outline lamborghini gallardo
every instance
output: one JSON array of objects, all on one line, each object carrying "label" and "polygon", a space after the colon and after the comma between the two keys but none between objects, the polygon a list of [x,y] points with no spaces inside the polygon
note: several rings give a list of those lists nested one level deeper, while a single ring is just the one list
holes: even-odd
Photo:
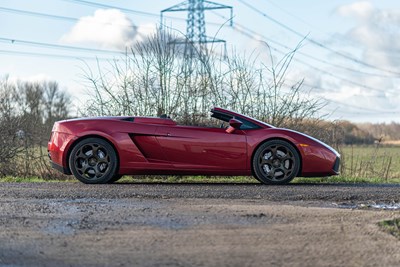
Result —
[{"label": "lamborghini gallardo", "polygon": [[211,110],[211,117],[221,123],[221,127],[207,127],[180,125],[168,116],[154,117],[127,116],[121,117],[101,117],[72,119],[56,122],[53,127],[48,146],[49,155],[52,167],[68,175],[72,174],[81,182],[91,184],[113,183],[125,175],[172,175],[253,176],[263,184],[286,184],[296,177],[317,177],[337,175],[339,171],[340,157],[339,153],[326,144],[305,134],[287,129],[277,128],[266,123],[235,112],[216,107]]}]

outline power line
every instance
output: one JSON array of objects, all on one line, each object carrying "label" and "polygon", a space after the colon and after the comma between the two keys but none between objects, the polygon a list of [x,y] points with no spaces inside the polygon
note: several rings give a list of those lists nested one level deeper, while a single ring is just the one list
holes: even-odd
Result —
[{"label": "power line", "polygon": [[[81,20],[79,19],[81,18],[62,16],[45,13],[36,12],[18,9],[14,9],[10,8],[0,7],[0,12],[14,13],[15,14],[31,16],[57,20],[67,21],[71,21],[73,22]],[[120,24],[96,22],[94,21],[89,23],[104,25],[114,25],[123,26],[135,29],[137,29],[137,26],[133,25],[124,25]]]},{"label": "power line", "polygon": [[[337,79],[360,87],[374,91],[381,92],[387,92],[384,90],[375,88],[359,83],[336,75],[332,73],[318,68],[310,64],[298,59],[296,59],[296,61],[313,69],[320,72]],[[285,55],[285,53],[281,51],[277,50],[280,53]]]},{"label": "power line", "polygon": [[[374,76],[388,78],[400,78],[400,77],[398,77],[387,75],[374,73],[366,72],[358,70],[344,66],[336,64],[314,56],[310,55],[299,50],[295,52],[297,53],[304,56],[319,62],[344,70],[350,71],[354,73],[361,74],[361,75]],[[293,49],[273,39],[269,38],[264,35],[258,33],[243,25],[236,22],[234,23],[241,28],[246,30],[254,35],[257,35],[261,37],[271,43],[273,43],[282,47],[289,50]],[[228,19],[226,17],[216,12],[212,12],[216,15],[224,19]],[[254,40],[261,41],[253,37],[250,37]]]},{"label": "power line", "polygon": [[383,114],[399,114],[400,112],[400,111],[389,111],[370,109],[350,104],[337,101],[329,99],[324,99],[327,101],[333,103],[335,103],[342,106],[360,110],[363,111],[364,111],[368,112],[364,114],[378,114],[376,113]]},{"label": "power line", "polygon": [[[112,9],[118,9],[126,13],[134,14],[139,15],[159,18],[160,16],[159,14],[148,12],[131,9],[126,8],[122,7],[105,4],[83,0],[60,0],[63,1],[68,2],[76,4],[84,5],[88,6],[105,8]],[[167,18],[168,19],[182,21],[186,22],[187,20],[188,19],[184,18],[169,16],[163,16],[163,18]],[[221,26],[221,23],[211,22],[207,22],[207,24],[212,25]]]},{"label": "power line", "polygon": [[[159,15],[157,14],[136,10],[120,7],[94,2],[83,0],[62,0],[60,1],[70,2],[72,3],[84,5],[96,7],[100,7],[110,9],[118,9],[127,13],[135,14],[140,15],[153,17],[157,17],[158,19]],[[181,18],[177,18],[175,19],[179,19]],[[184,20],[186,19],[181,19]]]},{"label": "power line", "polygon": [[[363,111],[371,112],[375,114],[376,113],[400,113],[400,111],[393,111],[379,110],[362,107],[355,105],[350,104],[326,98],[327,97],[322,96],[323,99],[328,102],[335,103],[339,105],[356,109]],[[310,85],[302,81],[301,84],[309,87],[312,89],[320,89],[328,91],[332,91],[332,89],[328,89],[317,86]],[[286,87],[291,88],[293,88],[293,84],[290,84],[284,81],[283,83]],[[295,83],[299,83],[300,82],[288,79],[284,79]]]},{"label": "power line", "polygon": [[[295,60],[299,62],[300,63],[306,65],[311,68],[315,69],[317,71],[324,73],[337,79],[348,83],[374,91],[383,92],[387,92],[384,90],[382,90],[364,85],[335,75],[331,73],[317,68],[305,62],[298,59]],[[400,111],[384,111],[368,109],[363,108],[334,101],[327,99],[326,98],[327,101],[339,103],[343,106],[351,106],[354,108],[362,109],[369,112],[373,112],[373,114],[378,114],[376,113],[385,114],[399,114],[400,112]],[[235,26],[233,26],[234,29],[247,36],[252,39],[257,40],[253,35],[245,31],[239,29]],[[287,53],[283,52],[280,50],[275,48],[268,45],[271,49],[283,55],[287,55]],[[311,87],[319,89],[328,90],[328,89],[323,88],[309,85]],[[236,23],[234,24],[238,25],[240,24]]]},{"label": "power line", "polygon": [[[313,28],[318,30],[318,31],[322,33],[324,32],[320,29],[316,27],[312,24],[308,22],[302,18],[286,10],[274,2],[270,0],[263,0],[265,1],[276,7],[278,9],[290,16],[310,27],[314,27]],[[326,34],[325,32],[324,34]]]},{"label": "power line", "polygon": [[[42,13],[30,11],[25,10],[0,7],[0,12],[14,13],[15,14],[24,15],[28,16],[44,18],[56,20],[68,21],[75,22],[80,20],[80,18],[63,16],[55,15],[46,13]],[[105,25],[120,26],[131,28],[135,30],[137,30],[138,27],[134,25],[127,25],[111,23],[105,23],[94,21],[90,21],[91,24]],[[136,34],[140,36],[144,35],[138,32]],[[97,52],[101,52],[98,50],[103,50],[101,49],[97,49],[96,48]]]},{"label": "power line", "polygon": [[16,9],[1,7],[0,6],[0,11],[5,12],[17,14],[27,15],[37,17],[45,17],[45,18],[61,20],[68,21],[76,21],[80,20],[78,18],[62,16],[54,15],[43,13],[29,11]]},{"label": "power line", "polygon": [[71,46],[55,44],[47,43],[32,41],[15,39],[0,37],[0,42],[12,44],[12,45],[16,44],[20,44],[32,46],[36,46],[50,48],[58,49],[71,50],[77,51],[94,52],[112,54],[121,54],[126,53],[122,51],[110,50],[98,49],[81,47],[75,46]]},{"label": "power line", "polygon": [[[303,85],[309,87],[311,89],[319,89],[325,91],[333,92],[336,90],[331,88],[322,87],[318,85],[312,85],[303,81],[302,84]],[[291,79],[289,79],[285,78],[285,80],[288,80],[295,83],[297,82],[299,82]],[[383,96],[372,96],[375,98],[383,98]],[[354,94],[354,96],[361,96],[358,94]],[[383,90],[382,92],[384,92]],[[363,96],[365,96],[364,94]]]},{"label": "power line", "polygon": [[[63,1],[68,2],[76,4],[84,5],[88,6],[105,8],[110,9],[118,9],[126,13],[128,13],[138,15],[153,17],[155,17],[159,18],[159,14],[148,12],[131,9],[116,6],[94,2],[83,0],[60,0]],[[165,16],[165,18],[171,19],[185,21],[186,23],[186,19],[184,18],[175,17]]]},{"label": "power line", "polygon": [[[395,72],[387,69],[379,68],[375,66],[363,61],[333,49],[307,36],[307,40],[311,42],[313,44],[324,49],[329,51],[346,59],[367,67],[394,74],[399,75],[400,75],[400,73],[399,72]],[[284,24],[275,19],[246,2],[242,0],[236,0],[238,1],[249,8],[250,9],[259,14],[265,18],[273,22],[283,28],[300,37],[300,38],[304,38],[306,36]]]},{"label": "power line", "polygon": [[[384,90],[375,88],[362,84],[353,81],[336,75],[332,73],[318,68],[314,66],[299,59],[295,59],[296,61],[313,69],[337,79],[357,86],[374,91],[383,92],[387,92]],[[254,38],[254,35],[249,33],[249,32],[243,30],[234,25],[233,29],[243,34],[254,40],[261,41],[258,39]],[[267,46],[271,49],[283,55],[287,55],[288,54],[276,48],[269,45],[264,41],[266,46]],[[246,27],[243,26],[239,26],[242,28],[246,30]],[[238,25],[240,24],[236,23],[234,24]]]},{"label": "power line", "polygon": [[117,60],[114,58],[106,58],[79,56],[66,55],[54,54],[43,53],[31,52],[14,51],[6,50],[0,50],[0,54],[12,55],[21,56],[41,57],[54,58],[68,59],[79,60],[94,60],[98,61],[99,60],[104,61],[102,60],[109,61]]},{"label": "power line", "polygon": [[[48,13],[43,13],[17,9],[8,8],[4,7],[0,7],[0,12],[5,12],[36,17],[39,17],[51,19],[67,21],[79,21],[80,18],[64,16],[50,14]],[[369,73],[358,70],[353,69],[345,66],[342,66],[314,57],[301,51],[296,52],[307,57],[335,67],[361,74],[380,77],[397,78],[397,77],[385,75],[374,73]],[[282,47],[288,49],[292,49],[287,46],[272,39],[254,32],[250,29],[246,27],[246,30],[255,34],[257,34],[272,43],[274,43]],[[268,2],[289,14],[300,20],[300,19],[292,14],[284,10],[271,1]],[[216,15],[224,19],[228,18],[216,12],[212,12]],[[125,26],[137,29],[137,26],[133,25],[120,25]],[[181,18],[173,17],[166,16],[167,18],[181,20]],[[146,12],[147,15],[151,14],[154,17],[160,16],[156,14]],[[109,23],[93,22],[92,23],[96,24],[100,24],[104,25]],[[220,24],[213,22],[207,24],[217,25],[220,26]],[[311,25],[302,20],[301,20],[308,25]],[[383,53],[382,51],[378,51],[379,53]],[[245,28],[245,27],[241,25],[242,28]],[[93,5],[97,5],[95,2]],[[237,25],[241,24],[236,23]],[[117,8],[121,7],[114,7]],[[383,52],[386,53],[387,51]]]}]

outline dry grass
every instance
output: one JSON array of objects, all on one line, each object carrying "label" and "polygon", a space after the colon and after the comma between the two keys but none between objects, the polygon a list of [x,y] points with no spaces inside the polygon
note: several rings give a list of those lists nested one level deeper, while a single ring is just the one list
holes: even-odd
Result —
[{"label": "dry grass", "polygon": [[341,177],[350,177],[355,179],[362,178],[379,179],[383,182],[391,182],[391,180],[400,179],[400,146],[376,144],[375,145],[363,146],[345,146],[340,149],[342,156]]}]

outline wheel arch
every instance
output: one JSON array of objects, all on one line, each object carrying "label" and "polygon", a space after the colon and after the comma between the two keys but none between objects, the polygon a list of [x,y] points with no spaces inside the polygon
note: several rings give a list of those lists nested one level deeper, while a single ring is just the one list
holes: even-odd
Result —
[{"label": "wheel arch", "polygon": [[298,177],[302,172],[302,166],[303,160],[302,155],[300,151],[296,145],[291,141],[285,138],[281,137],[270,137],[272,138],[268,138],[260,142],[254,149],[250,159],[251,172],[254,174],[253,165],[253,160],[256,152],[260,146],[269,141],[278,140],[284,141],[288,143],[293,146],[297,153],[298,153],[300,161],[299,170],[295,177]]},{"label": "wheel arch", "polygon": [[77,144],[83,140],[91,138],[96,138],[101,139],[105,141],[110,144],[113,148],[116,154],[117,160],[117,173],[118,173],[120,165],[120,158],[118,150],[112,141],[105,137],[97,134],[88,134],[90,135],[85,135],[78,138],[71,143],[68,149],[66,156],[65,163],[66,161],[66,166],[69,172],[71,172],[70,166],[69,165],[69,161],[70,155],[73,149]]}]

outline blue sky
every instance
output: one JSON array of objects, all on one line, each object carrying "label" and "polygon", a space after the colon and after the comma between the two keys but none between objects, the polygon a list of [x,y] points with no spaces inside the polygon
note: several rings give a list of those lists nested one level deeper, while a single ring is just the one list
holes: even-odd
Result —
[{"label": "blue sky", "polygon": [[[215,2],[233,6],[235,29],[226,25],[222,28],[210,23],[207,27],[207,36],[215,36],[227,40],[228,50],[234,48],[239,51],[250,53],[256,51],[262,61],[267,59],[265,46],[257,40],[264,40],[279,51],[288,52],[287,47],[294,48],[302,38],[293,32],[309,36],[303,42],[302,47],[296,55],[288,76],[289,80],[305,79],[304,91],[311,89],[314,97],[327,99],[329,103],[323,111],[332,112],[331,119],[344,119],[359,122],[381,122],[400,121],[400,45],[397,40],[400,33],[400,2],[392,0],[374,1],[267,0],[233,1],[220,0]],[[161,10],[180,2],[167,0],[132,1],[120,0],[113,1],[91,0],[87,1],[155,14],[155,16],[136,13],[119,11],[93,6],[88,6],[73,0],[1,0],[0,5],[0,76],[8,75],[13,79],[33,80],[54,79],[73,96],[75,104],[85,98],[82,74],[82,68],[86,68],[84,62],[77,58],[83,58],[90,67],[95,68],[95,61],[89,58],[113,58],[116,54],[108,53],[101,53],[95,50],[72,50],[36,45],[32,42],[82,47],[91,49],[118,50],[152,31],[160,21],[158,15]],[[186,12],[168,14],[184,20],[165,20],[166,24],[185,33],[185,24]],[[206,13],[207,22],[222,24],[226,21],[221,16],[229,16],[228,11],[218,11],[218,15],[210,12]],[[20,12],[34,12],[63,17],[58,19],[24,14]],[[109,31],[104,25],[104,21],[120,25],[121,29]],[[136,34],[132,27],[127,29],[126,25],[136,26],[140,35]],[[238,28],[251,34],[252,38],[241,34]],[[81,21],[84,16],[92,22],[86,24]],[[275,58],[281,56],[278,52],[274,52]],[[47,54],[57,55],[62,57],[51,57]]]}]

